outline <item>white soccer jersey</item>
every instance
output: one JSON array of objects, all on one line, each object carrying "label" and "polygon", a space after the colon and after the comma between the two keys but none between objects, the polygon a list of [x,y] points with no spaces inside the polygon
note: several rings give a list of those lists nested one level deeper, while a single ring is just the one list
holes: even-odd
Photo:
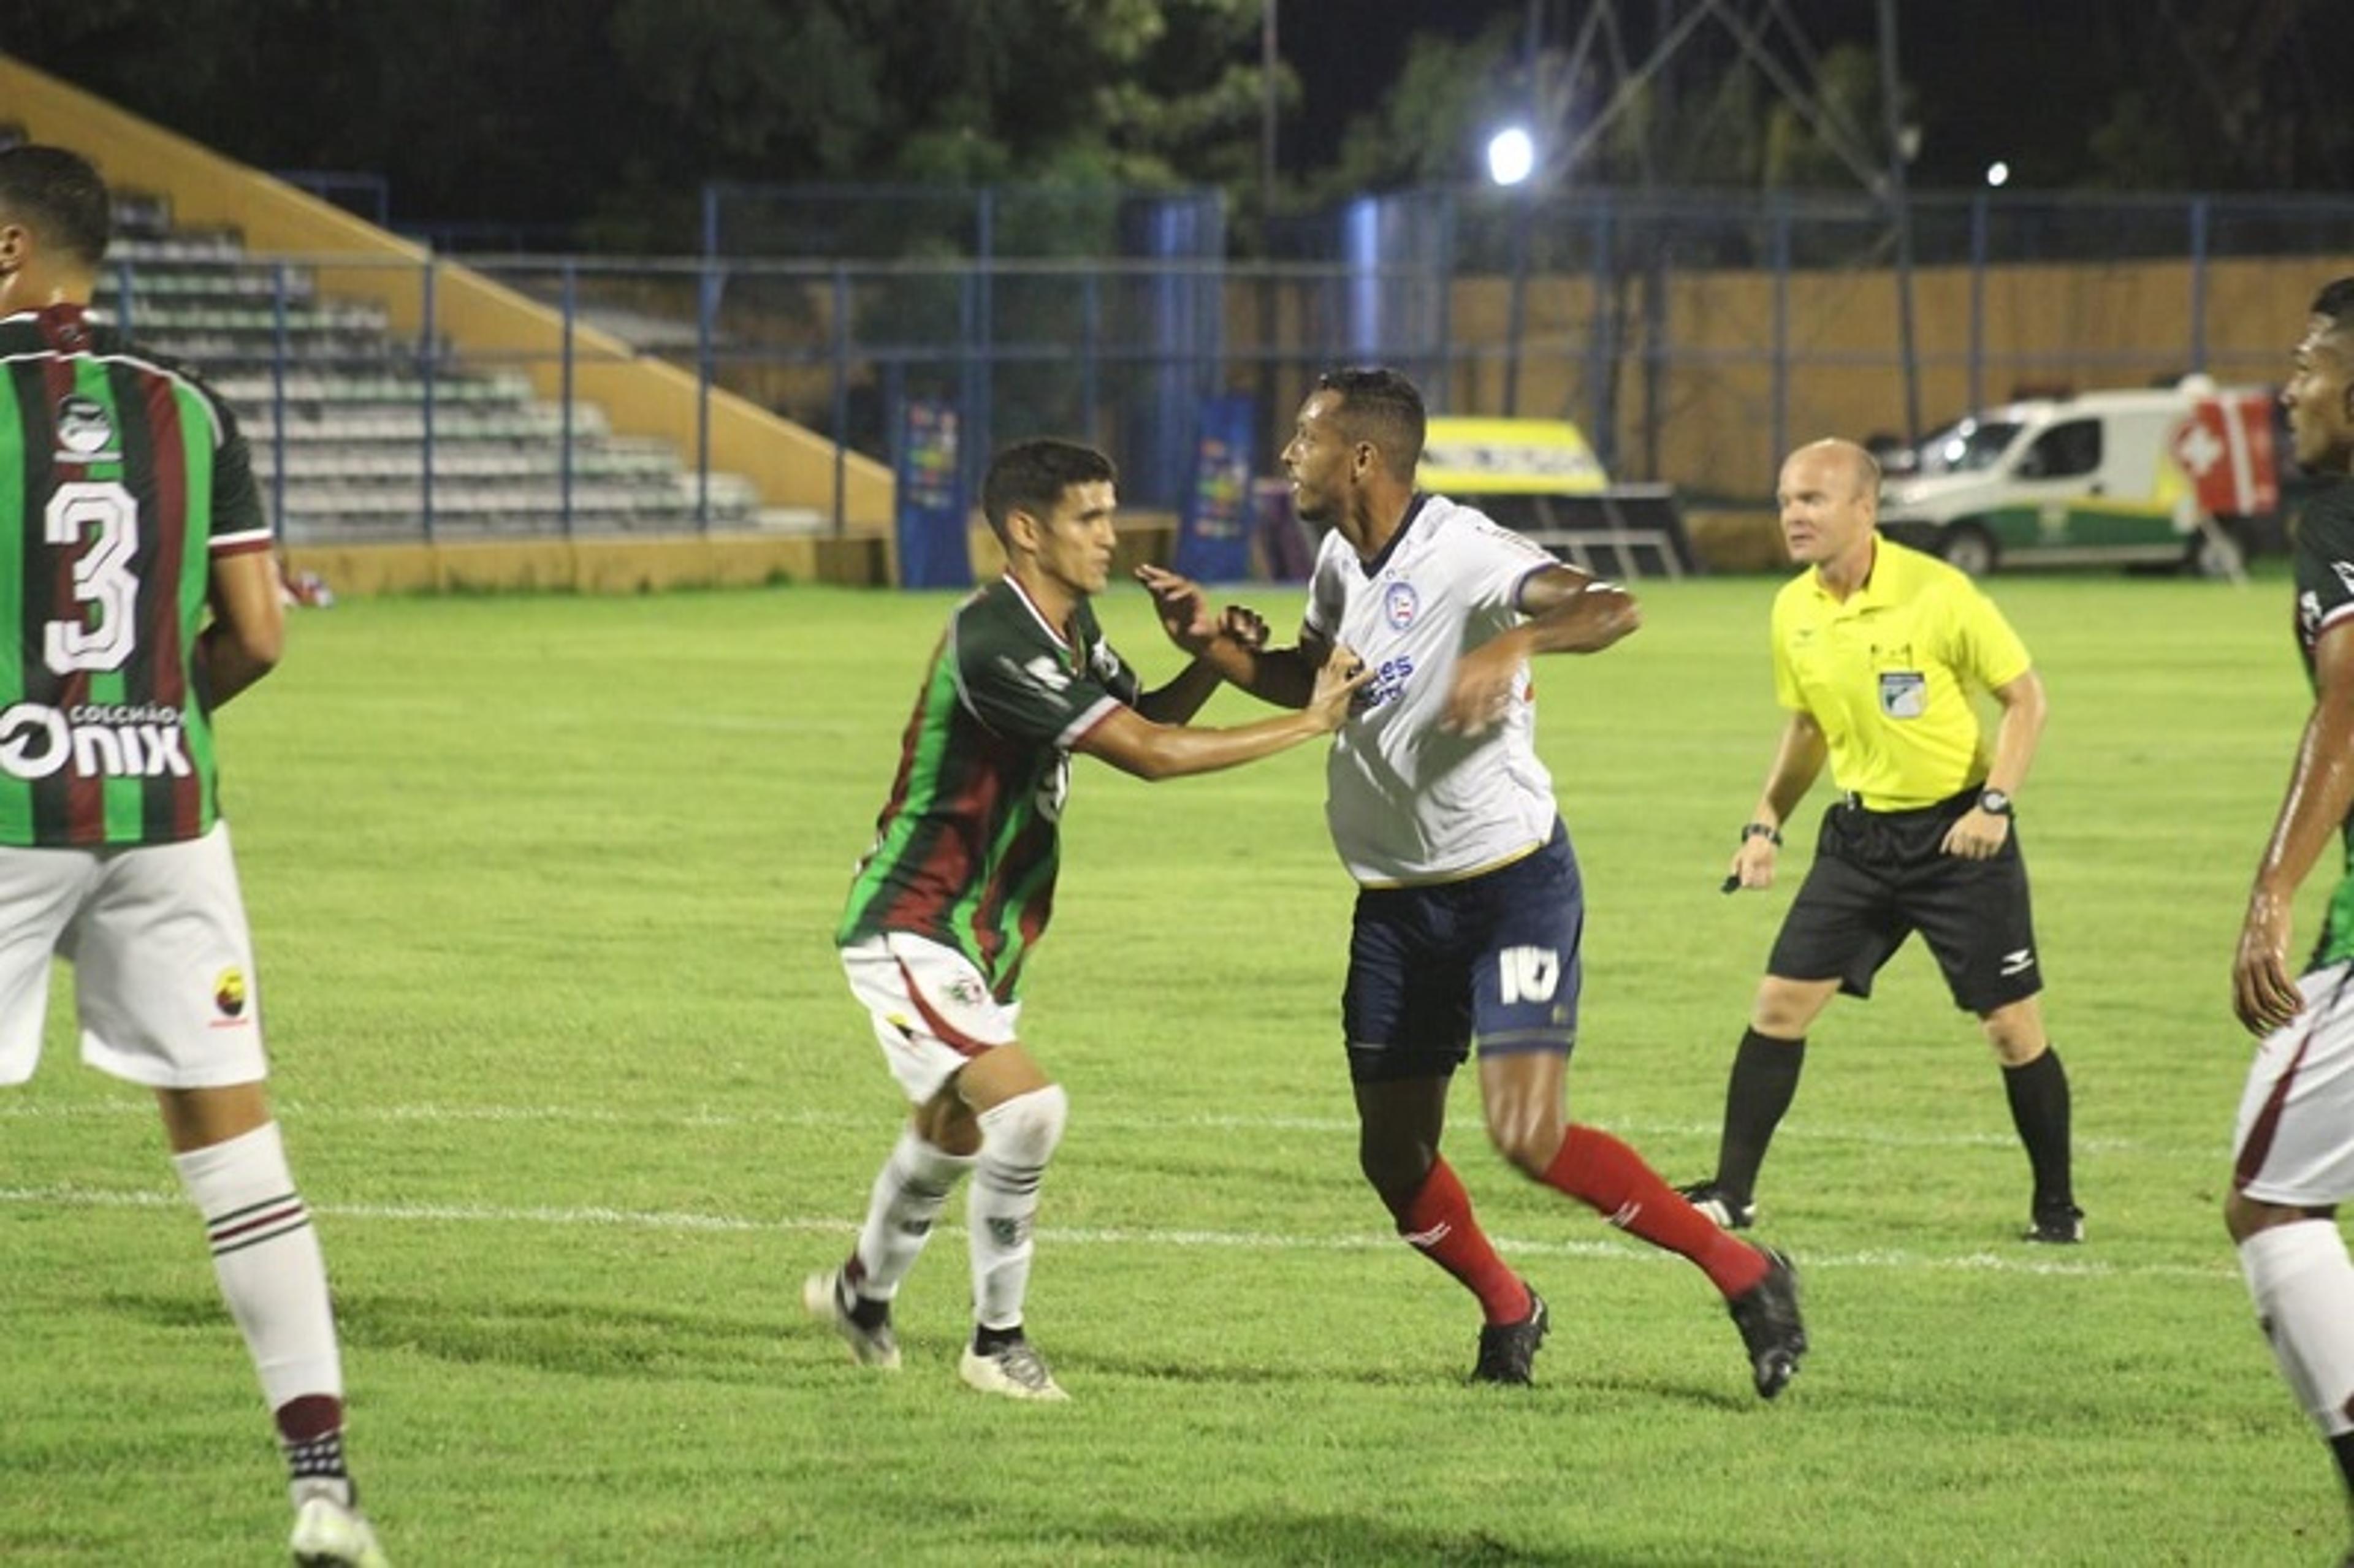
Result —
[{"label": "white soccer jersey", "polygon": [[1557,815],[1550,777],[1533,751],[1534,696],[1525,665],[1502,723],[1472,738],[1440,727],[1458,656],[1519,622],[1519,590],[1527,577],[1555,564],[1543,549],[1473,509],[1435,495],[1420,495],[1384,553],[1369,567],[1337,529],[1325,535],[1311,581],[1306,624],[1320,636],[1356,650],[1374,671],[1329,754],[1327,816],[1335,846],[1351,874],[1363,885],[1390,885],[1453,880],[1509,861],[1546,842]]}]

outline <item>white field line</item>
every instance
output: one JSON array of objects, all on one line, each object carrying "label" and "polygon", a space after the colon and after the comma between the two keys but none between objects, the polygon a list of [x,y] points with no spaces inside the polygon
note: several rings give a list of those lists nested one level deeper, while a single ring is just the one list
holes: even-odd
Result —
[{"label": "white field line", "polygon": [[[618,1228],[684,1233],[851,1234],[856,1227],[843,1219],[792,1216],[759,1219],[733,1215],[586,1206],[514,1206],[441,1203],[311,1203],[312,1213],[338,1218],[399,1223],[514,1224],[565,1228]],[[1892,1247],[1840,1254],[1808,1254],[1801,1260],[1804,1268],[1875,1268],[1914,1272],[1960,1272],[2107,1279],[2167,1277],[2220,1281],[2240,1277],[2232,1265],[2116,1264],[2099,1259],[1988,1253],[1938,1255]],[[1044,1227],[1037,1234],[1049,1246],[1100,1246],[1278,1253],[1392,1251],[1402,1245],[1394,1236],[1366,1234],[1295,1235],[1264,1232]],[[31,1208],[175,1210],[186,1206],[182,1194],[163,1189],[114,1189],[63,1184],[49,1187],[0,1187],[0,1204]],[[1492,1239],[1508,1254],[1634,1262],[1670,1261],[1670,1254],[1620,1241],[1532,1241],[1499,1235]]]},{"label": "white field line", "polygon": [[[447,1124],[519,1124],[723,1128],[887,1128],[889,1114],[812,1109],[742,1112],[697,1108],[619,1110],[598,1107],[484,1104],[327,1105],[288,1099],[276,1102],[277,1114],[291,1121]],[[1168,1117],[1086,1113],[1086,1128],[1144,1133],[1188,1128],[1222,1132],[1286,1132],[1355,1136],[1357,1123],[1349,1118],[1268,1115]],[[2015,1148],[2018,1139],[2010,1133],[1929,1133],[1814,1125],[1798,1118],[1786,1123],[1779,1136],[1899,1150]],[[0,1103],[0,1122],[149,1118],[156,1113],[143,1097],[63,1104]],[[1718,1124],[1606,1118],[1596,1124],[1617,1134],[1714,1139]],[[2168,1155],[2200,1152],[2173,1142],[2137,1139],[2078,1137],[2073,1143],[2078,1152]],[[2228,1128],[2219,1122],[2219,1137],[2202,1157],[2219,1163],[2229,1159]]]}]

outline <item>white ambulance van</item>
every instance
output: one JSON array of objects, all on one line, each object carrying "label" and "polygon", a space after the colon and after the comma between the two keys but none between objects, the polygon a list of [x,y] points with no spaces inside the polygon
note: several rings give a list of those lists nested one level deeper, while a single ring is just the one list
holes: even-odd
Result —
[{"label": "white ambulance van", "polygon": [[2015,402],[1977,413],[1929,436],[1890,474],[1882,496],[1882,528],[1889,536],[1934,552],[1975,577],[2003,567],[2086,565],[2175,565],[2210,576],[2238,577],[2252,536],[2249,521],[2278,508],[2271,398],[2260,388],[2221,389],[2195,376],[2172,387],[2106,391]]}]

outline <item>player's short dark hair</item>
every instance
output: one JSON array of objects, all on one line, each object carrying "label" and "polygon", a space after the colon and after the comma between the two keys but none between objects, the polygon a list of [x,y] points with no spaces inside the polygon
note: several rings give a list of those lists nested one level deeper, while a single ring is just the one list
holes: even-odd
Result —
[{"label": "player's short dark hair", "polygon": [[93,165],[79,154],[59,147],[28,143],[0,150],[0,214],[36,230],[46,242],[90,269],[99,266],[108,244],[111,224],[111,205],[106,186]]},{"label": "player's short dark hair", "polygon": [[1052,511],[1068,488],[1087,482],[1117,483],[1117,468],[1106,454],[1089,446],[1055,438],[1040,438],[1014,443],[997,451],[985,474],[982,488],[982,508],[988,523],[1001,543],[1005,542],[1011,514],[1019,510],[1042,518]]},{"label": "player's short dark hair", "polygon": [[2354,326],[2354,277],[2343,277],[2325,285],[2315,298],[2309,313],[2330,320],[2334,331]]},{"label": "player's short dark hair", "polygon": [[1389,367],[1353,367],[1331,370],[1319,376],[1318,388],[1339,395],[1336,425],[1347,440],[1370,442],[1381,453],[1393,477],[1410,481],[1419,461],[1426,434],[1426,412],[1419,391],[1405,376]]}]

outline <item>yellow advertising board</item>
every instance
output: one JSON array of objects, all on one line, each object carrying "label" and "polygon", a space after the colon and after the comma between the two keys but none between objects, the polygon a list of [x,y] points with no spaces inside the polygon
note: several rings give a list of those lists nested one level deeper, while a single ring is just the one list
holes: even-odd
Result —
[{"label": "yellow advertising board", "polygon": [[1428,421],[1417,482],[1426,490],[1458,497],[1486,494],[1522,494],[1585,495],[1602,493],[1608,486],[1606,476],[1578,426],[1563,420],[1433,416]]}]

